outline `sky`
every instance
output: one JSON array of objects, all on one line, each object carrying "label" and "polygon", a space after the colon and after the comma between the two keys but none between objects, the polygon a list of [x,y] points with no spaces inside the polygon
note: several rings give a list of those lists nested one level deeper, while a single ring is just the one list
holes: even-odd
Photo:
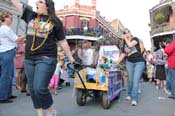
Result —
[{"label": "sky", "polygon": [[[103,16],[105,17],[107,21],[111,21],[116,18],[120,20],[125,27],[129,28],[132,34],[137,37],[143,40],[144,43],[147,50],[151,48],[150,36],[149,31],[150,31],[150,27],[147,25],[150,23],[150,19],[149,10],[156,5],[159,4],[160,0],[97,0],[97,10],[100,11],[101,16]],[[54,0],[56,9],[60,9],[64,7],[62,6],[68,5],[72,5],[74,4],[74,0]],[[80,4],[87,5],[91,5],[91,0],[80,0]],[[35,7],[36,0],[29,0],[29,4]]]}]

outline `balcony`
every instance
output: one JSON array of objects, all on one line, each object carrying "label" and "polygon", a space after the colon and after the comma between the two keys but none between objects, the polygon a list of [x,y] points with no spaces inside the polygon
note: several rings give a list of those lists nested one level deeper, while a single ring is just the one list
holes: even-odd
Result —
[{"label": "balcony", "polygon": [[170,26],[168,22],[164,22],[166,23],[158,24],[152,27],[151,31],[151,35],[157,34],[158,33],[171,31]]},{"label": "balcony", "polygon": [[165,2],[167,3],[165,4],[159,4],[159,6],[154,7],[150,12],[151,26],[150,24],[151,30],[150,32],[151,36],[155,36],[153,35],[161,33],[165,32],[169,32],[173,30],[174,28],[175,21],[174,20],[174,5],[173,5],[174,3]]},{"label": "balcony", "polygon": [[100,38],[99,39],[101,38],[108,39],[114,38],[113,39],[115,38],[113,34],[110,32],[108,32],[103,29],[101,29],[97,30],[93,28],[89,28],[86,30],[85,30],[78,28],[71,28],[73,29],[65,30],[65,32],[66,36],[70,36],[71,37],[75,36],[90,37]]},{"label": "balcony", "polygon": [[79,28],[72,28],[74,29],[70,29],[65,31],[66,35],[81,35],[86,36],[99,37],[97,35],[97,31],[96,33],[93,29],[89,29],[85,31]]}]

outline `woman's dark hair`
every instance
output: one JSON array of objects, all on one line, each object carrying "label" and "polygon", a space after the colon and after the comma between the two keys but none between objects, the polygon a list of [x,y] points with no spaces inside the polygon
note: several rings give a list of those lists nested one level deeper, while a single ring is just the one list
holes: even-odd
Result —
[{"label": "woman's dark hair", "polygon": [[97,40],[95,43],[95,47],[94,45],[95,51],[99,51],[100,50],[100,46],[103,45],[102,40]]},{"label": "woman's dark hair", "polygon": [[152,53],[150,52],[152,51],[148,50],[145,52]]},{"label": "woman's dark hair", "polygon": [[48,13],[51,19],[51,20],[54,24],[55,25],[57,26],[57,17],[55,13],[55,8],[53,0],[45,0],[46,4],[46,5],[48,8]]},{"label": "woman's dark hair", "polygon": [[160,42],[159,44],[160,48],[165,48],[165,46],[163,42]]},{"label": "woman's dark hair", "polygon": [[5,20],[5,18],[7,18],[13,15],[9,12],[5,11],[1,12],[0,13],[0,19],[3,23]]},{"label": "woman's dark hair", "polygon": [[170,44],[172,41],[172,39],[169,39],[169,38],[165,40],[166,45],[167,44]]}]

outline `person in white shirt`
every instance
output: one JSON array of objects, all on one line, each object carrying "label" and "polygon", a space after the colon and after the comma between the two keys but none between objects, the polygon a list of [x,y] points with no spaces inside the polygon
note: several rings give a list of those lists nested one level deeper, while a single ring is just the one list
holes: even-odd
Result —
[{"label": "person in white shirt", "polygon": [[88,41],[89,42],[84,43],[86,44],[86,49],[84,49],[83,54],[83,64],[86,66],[91,66],[93,62],[93,54],[92,43]]},{"label": "person in white shirt", "polygon": [[25,37],[25,36],[18,37],[13,31],[10,27],[10,26],[12,23],[12,14],[8,12],[2,12],[0,15],[0,20],[2,25],[0,27],[0,65],[1,69],[0,82],[0,103],[9,103],[13,102],[9,99],[13,99],[17,97],[15,96],[13,96],[12,93],[12,78],[14,74],[14,58],[15,56],[17,43],[19,43],[23,41]]}]

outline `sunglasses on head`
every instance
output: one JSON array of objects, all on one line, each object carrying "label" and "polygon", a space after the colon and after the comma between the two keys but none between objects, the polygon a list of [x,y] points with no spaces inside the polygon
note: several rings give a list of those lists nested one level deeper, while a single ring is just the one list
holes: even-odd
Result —
[{"label": "sunglasses on head", "polygon": [[130,33],[130,31],[129,30],[125,30],[123,33],[123,34]]}]

